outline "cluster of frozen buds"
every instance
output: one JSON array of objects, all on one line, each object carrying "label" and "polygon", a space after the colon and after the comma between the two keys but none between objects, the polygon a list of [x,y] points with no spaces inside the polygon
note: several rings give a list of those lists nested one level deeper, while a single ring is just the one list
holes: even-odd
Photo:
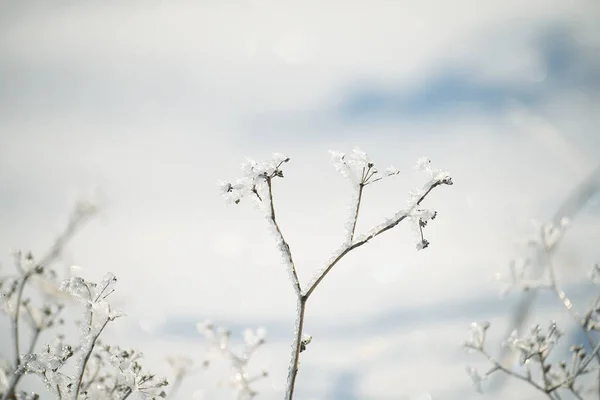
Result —
[{"label": "cluster of frozen buds", "polygon": [[32,324],[33,327],[42,324],[42,314],[48,315],[49,310],[44,306],[37,308],[27,299],[20,298],[23,292],[22,289],[30,280],[47,281],[56,280],[56,274],[54,270],[37,263],[32,253],[28,251],[25,255],[20,251],[13,251],[13,256],[15,265],[18,271],[18,275],[13,275],[0,277],[0,309],[11,318],[16,318],[17,300],[20,306],[25,307],[27,312],[34,315],[30,315],[37,323]]},{"label": "cluster of frozen buds", "polygon": [[46,344],[41,352],[25,354],[21,359],[20,365],[15,374],[34,374],[40,376],[48,390],[55,395],[59,397],[66,394],[67,391],[72,388],[73,381],[71,377],[61,372],[60,370],[74,354],[74,349],[69,345],[64,342],[64,336],[58,335],[51,344]]},{"label": "cluster of frozen buds", "polygon": [[143,399],[165,398],[166,394],[163,388],[169,384],[165,378],[158,378],[153,374],[145,372],[141,364],[142,354],[132,349],[124,349],[118,346],[98,345],[93,354],[93,361],[88,366],[84,384],[84,388],[97,396],[119,393],[122,397],[135,393]]},{"label": "cluster of frozen buds", "polygon": [[237,204],[245,197],[250,197],[261,202],[267,196],[265,189],[271,179],[278,177],[283,178],[284,176],[281,168],[283,164],[289,162],[289,158],[279,153],[274,153],[270,161],[258,162],[248,157],[242,165],[242,176],[234,182],[219,182],[221,193],[227,201]]},{"label": "cluster of frozen buds", "polygon": [[504,345],[514,351],[518,352],[521,365],[524,365],[527,361],[532,360],[543,362],[556,345],[563,333],[557,328],[556,323],[552,321],[546,333],[543,333],[540,326],[536,325],[531,328],[529,335],[522,337],[519,336],[516,330],[514,329]]},{"label": "cluster of frozen buds", "polygon": [[[467,340],[462,344],[468,352],[477,352],[482,354],[494,364],[489,371],[483,374],[473,367],[467,367],[467,371],[477,391],[481,392],[483,383],[492,373],[501,370],[511,375],[518,376],[523,379],[533,382],[530,366],[532,362],[538,364],[543,372],[545,382],[539,386],[548,390],[567,384],[569,376],[577,376],[579,364],[573,364],[572,371],[568,371],[565,361],[560,364],[561,368],[553,368],[551,364],[547,364],[547,359],[563,334],[557,327],[553,320],[546,332],[542,332],[540,325],[533,326],[528,335],[522,337],[518,335],[517,330],[513,331],[507,340],[503,345],[519,355],[520,366],[525,366],[527,375],[523,376],[516,372],[504,367],[490,356],[485,349],[486,334],[490,324],[487,322],[471,324]],[[581,348],[577,348],[577,359],[583,359]]]},{"label": "cluster of frozen buds", "polygon": [[259,328],[255,331],[250,329],[246,329],[243,334],[244,340],[244,346],[241,354],[237,354],[231,347],[230,342],[231,333],[229,330],[216,326],[211,321],[207,321],[196,324],[198,332],[204,335],[205,339],[225,357],[230,363],[234,374],[227,384],[237,390],[238,398],[242,399],[247,398],[252,398],[258,394],[256,390],[252,388],[253,383],[268,376],[267,371],[263,371],[257,375],[250,375],[247,370],[249,361],[258,348],[265,343],[266,331],[264,328]]},{"label": "cluster of frozen buds", "polygon": [[415,167],[416,170],[426,173],[433,182],[437,182],[443,184],[452,185],[452,181],[451,177],[447,171],[433,168],[431,164],[431,160],[426,157],[422,157],[417,160]]},{"label": "cluster of frozen buds", "polygon": [[426,174],[429,178],[429,182],[427,182],[424,188],[420,190],[410,192],[409,197],[407,202],[410,219],[413,221],[413,225],[418,233],[419,238],[416,246],[419,251],[428,247],[430,243],[424,236],[423,229],[427,226],[428,222],[434,220],[438,214],[435,210],[420,208],[419,202],[423,195],[425,190],[439,184],[452,185],[453,183],[449,174],[446,170],[434,169],[431,165],[431,160],[426,157],[421,157],[416,161],[415,169]]},{"label": "cluster of frozen buds", "polygon": [[337,171],[341,173],[345,177],[355,186],[364,186],[381,180],[386,177],[397,175],[401,172],[391,165],[382,173],[378,170],[373,162],[367,154],[358,148],[354,148],[351,153],[347,154],[336,151],[330,151],[332,162]]},{"label": "cluster of frozen buds", "polygon": [[467,339],[463,345],[466,350],[470,352],[476,350],[481,350],[484,348],[487,330],[489,329],[491,323],[485,321],[481,323],[475,322],[471,323]]}]

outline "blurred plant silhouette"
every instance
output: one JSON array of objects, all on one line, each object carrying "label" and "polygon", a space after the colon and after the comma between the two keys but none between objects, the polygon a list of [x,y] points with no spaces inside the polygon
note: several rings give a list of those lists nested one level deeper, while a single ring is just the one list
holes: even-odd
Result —
[{"label": "blurred plant silhouette", "polygon": [[[556,252],[572,221],[594,195],[600,191],[600,167],[598,167],[580,184],[569,195],[549,223],[536,224],[534,235],[525,242],[526,248],[523,256],[511,262],[509,278],[505,278],[500,275],[496,277],[507,285],[506,290],[522,290],[522,296],[511,319],[506,341],[502,345],[499,358],[495,358],[486,347],[486,333],[491,325],[486,322],[472,324],[468,339],[464,344],[465,350],[482,354],[493,366],[483,374],[471,366],[466,369],[478,391],[482,391],[482,383],[497,371],[503,372],[495,382],[497,387],[505,384],[507,376],[526,382],[550,399],[559,400],[566,397],[585,398],[600,398],[600,306],[600,291],[596,290],[595,298],[582,313],[577,310],[572,300],[558,282]],[[526,331],[523,327],[532,309],[535,298],[541,290],[550,291],[568,312],[583,335],[584,343],[573,343],[569,349],[571,360],[563,359],[555,361],[557,344],[565,341],[564,334],[553,320],[545,333],[538,324]],[[600,265],[595,264],[589,268],[589,276],[584,280],[599,284]],[[528,333],[522,336],[518,333],[524,330]],[[574,266],[566,266],[572,271]],[[515,358],[519,359],[515,367]]]}]

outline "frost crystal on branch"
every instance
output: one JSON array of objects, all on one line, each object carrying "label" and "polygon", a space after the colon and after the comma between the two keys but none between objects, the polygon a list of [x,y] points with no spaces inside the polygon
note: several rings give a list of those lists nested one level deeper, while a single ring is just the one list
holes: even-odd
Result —
[{"label": "frost crystal on branch", "polygon": [[539,324],[532,327],[529,335],[524,337],[519,337],[516,330],[513,331],[504,345],[508,347],[519,354],[519,358],[521,365],[524,365],[526,361],[534,357],[541,358],[541,357],[545,358],[555,346],[558,341],[563,334],[560,330],[557,329],[555,322],[552,322],[546,334],[543,334]]},{"label": "frost crystal on branch", "polygon": [[346,154],[338,151],[330,151],[331,157],[331,161],[337,171],[350,181],[353,186],[364,185],[378,181],[386,177],[396,175],[401,172],[392,166],[388,167],[382,175],[378,170],[373,162],[366,153],[358,148],[354,148],[350,154]]},{"label": "frost crystal on branch", "polygon": [[464,345],[466,349],[471,350],[476,349],[474,350],[483,349],[485,342],[486,332],[490,326],[489,322],[486,321],[482,323],[473,322],[470,327],[468,338],[465,342]]},{"label": "frost crystal on branch", "polygon": [[258,162],[249,158],[241,165],[242,175],[234,183],[221,181],[218,182],[221,194],[227,201],[237,204],[244,198],[250,197],[262,204],[265,198],[268,181],[276,177],[283,178],[284,176],[281,167],[283,164],[289,162],[289,158],[279,153],[275,153],[270,160],[263,162]]}]

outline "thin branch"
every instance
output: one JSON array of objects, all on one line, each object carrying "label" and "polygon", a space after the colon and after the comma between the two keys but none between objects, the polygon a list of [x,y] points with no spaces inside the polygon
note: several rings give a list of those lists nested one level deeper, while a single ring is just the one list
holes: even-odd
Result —
[{"label": "thin branch", "polygon": [[[409,216],[409,211],[399,213],[387,223],[378,226],[374,228],[368,233],[364,235],[358,240],[350,244],[345,245],[340,249],[338,254],[318,277],[309,287],[304,296],[308,298],[320,283],[336,264],[347,254],[351,251],[365,244],[375,237],[393,228]],[[411,209],[419,205],[436,186],[449,183],[442,181],[433,181],[427,188],[411,208]]]},{"label": "thin branch", "polygon": [[294,392],[296,379],[299,365],[299,358],[301,350],[303,329],[306,304],[308,298],[307,296],[303,296],[298,299],[298,312],[297,317],[294,347],[292,351],[291,359],[289,367],[286,391],[285,396],[285,400],[292,400]]},{"label": "thin branch", "polygon": [[586,358],[580,365],[576,372],[570,377],[565,378],[563,381],[551,387],[548,391],[553,391],[566,384],[570,381],[575,379],[575,378],[583,373],[585,369],[594,358],[599,354],[600,350],[600,343],[598,343],[591,353]]},{"label": "thin branch", "polygon": [[292,282],[296,295],[300,296],[302,291],[294,262],[292,256],[289,244],[287,242],[284,237],[276,219],[273,197],[272,186],[272,177],[266,177],[268,192],[270,211],[269,218],[272,224],[275,228],[279,239],[281,244],[281,249],[284,253],[287,258],[287,262],[291,273]]},{"label": "thin branch", "polygon": [[[558,287],[554,268],[550,254],[547,254],[547,265],[551,282],[551,288],[575,320],[581,327],[584,333],[588,345],[593,349],[597,346],[586,325],[586,321],[582,318],[574,307],[572,302],[563,290]],[[596,351],[595,357],[600,365],[600,354]],[[600,372],[599,374],[599,381],[600,379]],[[599,389],[600,391],[600,384]]]},{"label": "thin branch", "polygon": [[352,227],[349,238],[348,243],[351,243],[354,238],[357,222],[361,204],[362,196],[365,184],[362,181],[359,185],[358,192],[358,196],[353,218]]},{"label": "thin branch", "polygon": [[[79,370],[77,374],[77,379],[75,385],[74,399],[77,399],[80,391],[84,373],[87,364],[94,348],[96,342],[98,338],[108,323],[111,319],[109,316],[104,322],[97,332],[93,337],[89,344],[89,348],[85,350],[86,352],[83,357],[83,360],[79,366]],[[90,321],[92,312],[90,309]]]},{"label": "thin branch", "polygon": [[540,391],[547,394],[546,389],[528,377],[517,373],[505,367],[496,360],[483,348],[470,347],[478,351],[487,358],[489,362],[493,364],[494,369],[486,374],[488,375],[496,370],[500,370],[506,374],[530,384],[535,388]]},{"label": "thin branch", "polygon": [[[15,390],[20,380],[24,374],[18,371],[20,364],[20,359],[18,356],[17,360],[18,364],[16,364],[14,373],[12,374],[10,382],[4,396],[1,398],[4,400],[11,399],[15,397]],[[39,326],[34,326],[34,332],[32,337],[26,354],[34,353],[33,352],[36,344],[39,338],[39,336],[43,328]],[[31,314],[29,307],[26,307],[26,310]],[[15,333],[18,338],[18,328]],[[16,340],[16,346],[18,349],[18,340]],[[18,323],[14,325],[18,327]]]},{"label": "thin branch", "polygon": [[19,327],[20,309],[22,301],[23,292],[25,287],[25,285],[34,272],[31,270],[26,272],[22,279],[20,283],[16,300],[16,304],[15,315],[13,321],[13,334],[15,342],[15,370],[19,368],[20,362],[20,356],[19,333]]}]

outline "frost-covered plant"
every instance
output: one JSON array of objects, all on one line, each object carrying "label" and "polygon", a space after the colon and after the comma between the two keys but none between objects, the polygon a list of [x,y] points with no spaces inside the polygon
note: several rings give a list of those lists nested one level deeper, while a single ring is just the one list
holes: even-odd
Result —
[{"label": "frost-covered plant", "polygon": [[[59,399],[98,399],[115,398],[124,399],[136,392],[140,398],[166,397],[162,389],[166,384],[166,380],[158,380],[152,375],[144,372],[139,363],[140,355],[132,350],[122,350],[118,347],[100,346],[99,337],[109,322],[113,321],[122,314],[113,310],[107,299],[114,291],[116,277],[109,273],[97,284],[76,276],[60,281],[51,264],[59,257],[68,241],[97,211],[97,207],[91,202],[77,202],[64,232],[59,235],[48,252],[38,260],[30,253],[14,252],[15,264],[18,274],[0,278],[0,290],[2,311],[10,318],[14,345],[14,361],[2,360],[0,367],[0,398],[4,400],[39,398],[38,393],[27,393],[19,389],[20,380],[26,373],[39,376],[49,392]],[[47,339],[43,347],[38,345],[43,334],[65,324],[61,314],[66,307],[78,307],[77,303],[84,307],[83,318],[79,323],[79,338],[76,345],[69,345],[63,332],[53,333],[54,340]],[[22,341],[25,337],[22,327],[24,323],[29,326],[30,335],[26,347]]]},{"label": "frost-covered plant", "polygon": [[[512,377],[526,382],[551,399],[558,400],[567,392],[578,399],[583,399],[584,394],[591,392],[588,381],[584,381],[584,377],[591,373],[600,373],[600,342],[596,340],[594,333],[600,332],[600,327],[597,322],[600,310],[600,292],[585,313],[579,313],[569,297],[557,282],[554,259],[554,251],[567,230],[570,222],[565,218],[561,218],[558,224],[535,224],[536,228],[535,235],[526,241],[528,255],[510,263],[510,274],[507,279],[497,274],[497,279],[506,285],[503,292],[516,289],[526,292],[533,290],[548,290],[555,295],[568,312],[585,335],[586,345],[592,350],[588,353],[581,344],[570,346],[571,359],[551,362],[549,358],[563,334],[553,321],[545,332],[536,324],[524,335],[514,329],[503,345],[506,351],[519,357],[519,366],[510,366],[493,357],[485,347],[486,334],[490,323],[472,323],[470,330],[469,337],[464,344],[466,351],[481,353],[493,366],[483,374],[471,367],[467,367],[467,371],[478,391],[482,391],[482,382],[495,372],[501,371]],[[542,268],[547,272],[546,279],[533,277],[530,270]],[[596,264],[589,275],[593,282],[600,271]],[[594,398],[599,398],[600,387],[596,387]]]},{"label": "frost-covered plant", "polygon": [[[178,391],[184,379],[188,376],[192,374],[197,371],[194,361],[190,358],[186,356],[182,355],[176,355],[167,357],[167,362],[172,369],[174,374],[173,382],[170,385],[169,397],[173,398]],[[204,361],[203,365],[208,367],[208,362]]]},{"label": "frost-covered plant", "polygon": [[[255,330],[247,329],[243,332],[244,344],[241,352],[236,352],[230,343],[231,331],[215,325],[211,321],[206,321],[197,324],[197,329],[199,333],[203,334],[205,338],[210,344],[212,348],[217,350],[230,364],[233,374],[226,383],[226,385],[236,390],[238,399],[247,399],[255,397],[258,393],[252,386],[255,382],[268,376],[268,372],[264,370],[259,374],[254,375],[250,375],[247,368],[253,354],[265,343],[266,337],[266,331],[263,327]],[[207,360],[204,365],[209,365]]]},{"label": "frost-covered plant", "polygon": [[420,233],[417,248],[424,249],[430,244],[423,236],[423,229],[429,221],[434,219],[437,215],[435,211],[421,208],[421,203],[432,190],[441,185],[452,185],[452,179],[446,171],[433,169],[429,160],[425,157],[418,160],[417,169],[426,173],[427,180],[423,187],[410,193],[407,204],[382,222],[362,234],[357,235],[356,228],[365,188],[388,177],[398,175],[399,171],[391,166],[381,173],[365,152],[357,148],[350,153],[331,152],[332,161],[337,170],[350,182],[353,190],[352,207],[342,244],[324,264],[307,285],[301,285],[290,247],[283,234],[276,217],[273,195],[273,181],[284,177],[282,166],[291,159],[277,152],[269,161],[259,162],[249,159],[242,165],[242,176],[234,182],[220,182],[223,197],[237,205],[243,199],[250,199],[256,202],[264,213],[275,238],[277,246],[290,279],[297,301],[296,323],[286,388],[285,398],[289,400],[293,398],[299,363],[300,353],[306,349],[312,338],[303,332],[306,304],[311,295],[336,264],[350,252],[368,242],[377,236],[393,228],[406,219],[412,221]]},{"label": "frost-covered plant", "polygon": [[[11,321],[14,350],[14,357],[12,365],[7,359],[0,375],[6,379],[0,379],[0,391],[4,400],[14,398],[17,394],[16,390],[22,376],[18,371],[21,366],[22,342],[22,322],[28,323],[31,333],[25,355],[33,352],[43,331],[63,323],[59,316],[64,307],[65,296],[59,292],[59,285],[56,272],[51,268],[51,264],[60,256],[66,244],[98,211],[97,203],[87,200],[80,200],[74,206],[65,229],[55,240],[52,247],[37,261],[30,251],[25,254],[21,251],[13,252],[15,266],[18,274],[0,277],[0,298],[2,309]],[[35,298],[25,296],[25,289],[30,286],[41,291],[43,295],[42,302]]]},{"label": "frost-covered plant", "polygon": [[149,399],[167,397],[166,393],[163,389],[167,384],[166,378],[158,378],[154,375],[144,371],[140,361],[144,358],[142,354],[132,349],[123,349],[118,346],[104,345],[97,343],[82,380],[82,392],[87,393],[88,398],[95,398],[99,399],[112,398],[124,399],[135,393],[138,394],[138,398]]}]

